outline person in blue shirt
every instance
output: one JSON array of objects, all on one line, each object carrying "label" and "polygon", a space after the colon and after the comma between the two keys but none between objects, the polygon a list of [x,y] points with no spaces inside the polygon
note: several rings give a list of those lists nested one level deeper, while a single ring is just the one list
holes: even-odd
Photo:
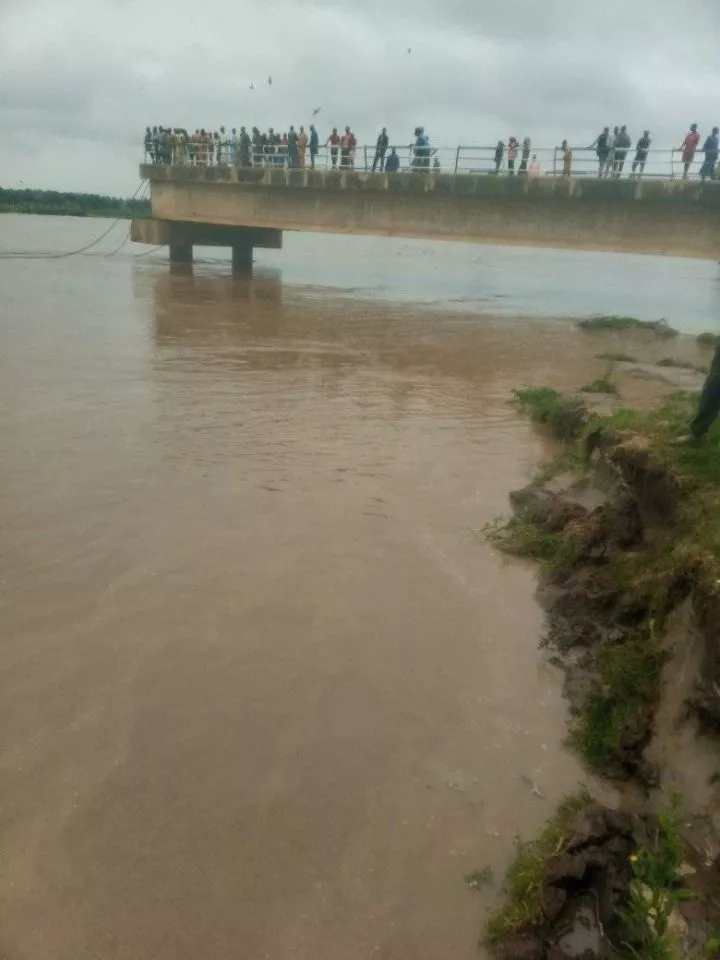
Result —
[{"label": "person in blue shirt", "polygon": [[385,165],[385,173],[394,173],[399,171],[400,160],[395,147],[392,147],[390,155],[386,158]]},{"label": "person in blue shirt", "polygon": [[428,170],[430,165],[430,158],[431,154],[429,137],[425,133],[423,127],[417,127],[414,132],[415,136],[415,141],[413,159],[413,169],[418,170]]}]

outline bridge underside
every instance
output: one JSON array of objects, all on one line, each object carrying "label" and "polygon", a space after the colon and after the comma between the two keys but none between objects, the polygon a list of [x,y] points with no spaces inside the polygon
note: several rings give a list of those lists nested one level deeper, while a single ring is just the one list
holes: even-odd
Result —
[{"label": "bridge underside", "polygon": [[132,239],[158,244],[169,243],[173,259],[181,259],[192,244],[231,245],[238,266],[247,261],[247,249],[256,246],[279,248],[283,230],[424,238],[711,258],[720,259],[720,183],[509,177],[464,174],[456,176],[432,173],[370,174],[348,171],[321,171],[262,168],[142,166],[141,175],[151,180],[152,221],[135,221]]},{"label": "bridge underside", "polygon": [[221,246],[232,248],[233,268],[247,269],[252,267],[253,248],[258,247],[282,249],[282,231],[275,229],[247,227],[188,221],[148,219],[134,219],[131,225],[131,237],[133,241],[155,246],[170,246],[170,261],[178,263],[192,263],[194,246]]}]

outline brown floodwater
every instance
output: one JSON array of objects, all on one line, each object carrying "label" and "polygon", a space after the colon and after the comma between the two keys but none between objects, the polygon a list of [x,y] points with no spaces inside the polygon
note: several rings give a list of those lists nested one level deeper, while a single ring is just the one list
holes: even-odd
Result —
[{"label": "brown floodwater", "polygon": [[[600,371],[592,356],[603,345],[564,322],[496,318],[350,299],[286,284],[275,275],[234,280],[216,271],[172,275],[163,261],[127,257],[0,262],[2,370],[0,521],[2,525],[0,669],[0,955],[6,960],[218,960],[236,957],[311,960],[470,960],[518,834],[529,838],[584,773],[562,746],[566,717],[558,676],[537,651],[543,619],[534,599],[535,569],[494,553],[478,530],[507,507],[508,491],[525,483],[548,448],[507,401],[522,382],[575,387]],[[497,881],[479,894],[467,889],[464,874],[490,865]]]}]

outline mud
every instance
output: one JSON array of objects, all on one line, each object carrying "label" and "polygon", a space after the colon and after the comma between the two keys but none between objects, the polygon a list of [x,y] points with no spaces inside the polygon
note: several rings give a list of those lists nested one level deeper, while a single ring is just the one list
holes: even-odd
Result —
[{"label": "mud", "polygon": [[[645,637],[644,655],[658,671],[657,683],[649,685],[647,695],[619,726],[610,752],[595,767],[605,777],[640,788],[625,794],[624,804],[634,815],[610,811],[596,803],[569,826],[566,846],[545,865],[542,922],[528,925],[492,949],[497,957],[548,960],[605,957],[609,948],[628,938],[618,912],[627,899],[631,870],[628,858],[656,828],[655,814],[674,792],[681,796],[687,816],[681,832],[688,858],[686,882],[697,898],[679,905],[675,920],[685,956],[699,956],[720,919],[720,749],[704,735],[720,737],[720,597],[699,563],[663,564],[685,493],[682,481],[670,468],[664,469],[642,436],[607,436],[599,430],[588,434],[584,478],[564,477],[542,487],[530,485],[509,495],[515,515],[542,537],[555,538],[555,552],[545,557],[537,593],[546,615],[546,633],[542,644],[565,673],[564,690],[573,718],[587,717],[599,692],[612,707],[613,691],[605,687],[603,669],[607,657]],[[653,623],[662,635],[670,625],[665,639],[652,637]],[[588,496],[588,483],[597,496]]]},{"label": "mud", "polygon": [[619,910],[627,898],[632,874],[629,858],[636,846],[636,836],[642,826],[626,813],[610,811],[598,804],[593,804],[575,815],[567,830],[567,838],[560,853],[547,866],[541,895],[543,916],[542,922],[531,930],[521,932],[505,941],[493,954],[502,960],[565,960],[570,957],[591,960],[602,957],[605,942],[614,942],[623,934]]}]

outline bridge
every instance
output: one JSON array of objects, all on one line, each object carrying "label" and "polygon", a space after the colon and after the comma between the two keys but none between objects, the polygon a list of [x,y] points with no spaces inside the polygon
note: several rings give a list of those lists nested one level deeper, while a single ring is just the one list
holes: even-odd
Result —
[{"label": "bridge", "polygon": [[252,167],[145,164],[140,167],[140,176],[150,181],[151,218],[134,220],[131,229],[132,240],[157,246],[169,245],[171,262],[192,262],[194,245],[231,247],[234,268],[251,268],[254,247],[281,249],[284,230],[495,243],[720,259],[720,183],[713,181],[659,179],[599,179],[591,177],[515,176],[437,172],[432,169],[389,174],[343,169],[288,168],[271,165]]}]

